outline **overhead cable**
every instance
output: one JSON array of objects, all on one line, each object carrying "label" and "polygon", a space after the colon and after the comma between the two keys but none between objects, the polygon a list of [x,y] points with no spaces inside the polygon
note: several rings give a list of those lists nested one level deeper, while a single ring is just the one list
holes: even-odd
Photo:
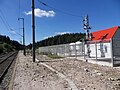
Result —
[{"label": "overhead cable", "polygon": [[83,17],[81,16],[69,13],[64,11],[51,6],[39,0],[38,1],[38,2],[45,6],[55,10],[61,13],[72,16],[77,17]]},{"label": "overhead cable", "polygon": [[3,23],[7,29],[7,30],[12,31],[13,31],[20,36],[23,36],[17,32],[13,29],[11,28],[4,15],[1,9],[0,8],[0,13],[1,13],[0,17]]}]

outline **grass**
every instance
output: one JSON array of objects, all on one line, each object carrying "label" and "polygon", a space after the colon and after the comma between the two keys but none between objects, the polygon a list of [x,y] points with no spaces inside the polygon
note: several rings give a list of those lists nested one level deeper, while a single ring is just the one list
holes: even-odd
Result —
[{"label": "grass", "polygon": [[64,58],[55,54],[48,54],[47,56],[53,59],[55,59]]}]

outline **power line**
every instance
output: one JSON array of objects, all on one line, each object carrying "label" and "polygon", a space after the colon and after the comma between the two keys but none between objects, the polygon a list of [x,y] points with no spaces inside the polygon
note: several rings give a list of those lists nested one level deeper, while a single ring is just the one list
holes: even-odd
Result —
[{"label": "power line", "polygon": [[0,17],[1,19],[7,29],[9,30],[9,29],[2,17],[1,15]]},{"label": "power line", "polygon": [[5,17],[1,9],[0,8],[0,13],[1,13],[0,17],[2,21],[7,29],[8,30],[13,32],[13,31],[20,36],[23,37],[23,36],[10,27],[10,26]]},{"label": "power line", "polygon": [[[18,18],[22,17],[21,16],[20,12],[21,14],[21,1],[19,0],[18,5]],[[18,22],[18,26],[20,29],[20,22]]]},{"label": "power line", "polygon": [[61,13],[71,16],[81,18],[79,17],[83,17],[78,15],[77,15],[66,12],[56,8],[49,5],[39,0],[37,1],[45,6],[55,10]]},{"label": "power line", "polygon": [[0,12],[5,22],[10,29],[10,26],[7,21],[2,11],[1,10],[0,8]]},{"label": "power line", "polygon": [[18,17],[20,17],[20,9],[21,11],[20,7],[21,9],[21,4],[20,0],[19,1],[19,10]]},{"label": "power line", "polygon": [[10,31],[13,31],[20,36],[23,37],[22,35],[17,32],[13,29],[10,29]]}]

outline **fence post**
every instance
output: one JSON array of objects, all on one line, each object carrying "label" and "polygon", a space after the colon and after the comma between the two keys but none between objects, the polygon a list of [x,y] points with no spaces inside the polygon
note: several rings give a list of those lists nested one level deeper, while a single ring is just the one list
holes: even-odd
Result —
[{"label": "fence post", "polygon": [[67,57],[65,56],[66,52],[66,45],[62,46],[64,47],[64,57]]},{"label": "fence post", "polygon": [[50,51],[48,46],[48,48],[48,54]]},{"label": "fence post", "polygon": [[58,49],[55,45],[55,55],[57,55],[58,51]]},{"label": "fence post", "polygon": [[82,41],[81,48],[80,55],[81,53],[83,57],[83,43]]},{"label": "fence post", "polygon": [[97,60],[97,42],[95,40],[95,45],[96,57],[96,62]]},{"label": "fence post", "polygon": [[114,66],[114,62],[113,55],[113,39],[110,39],[110,43],[111,55],[111,60],[112,66]]},{"label": "fence post", "polygon": [[69,57],[71,57],[71,45],[69,45]]},{"label": "fence post", "polygon": [[84,52],[84,59],[86,59],[85,56],[85,42],[83,42]]},{"label": "fence post", "polygon": [[77,54],[76,43],[75,44],[75,56],[77,59]]}]

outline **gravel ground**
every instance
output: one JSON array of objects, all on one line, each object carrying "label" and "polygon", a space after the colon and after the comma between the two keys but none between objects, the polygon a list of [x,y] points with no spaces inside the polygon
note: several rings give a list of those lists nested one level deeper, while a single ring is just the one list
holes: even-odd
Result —
[{"label": "gravel ground", "polygon": [[75,59],[64,58],[60,59],[55,59],[55,60],[47,58],[45,55],[40,55],[36,57],[38,58],[38,59],[43,62],[52,67],[58,71],[62,73],[68,77],[75,83],[79,90],[120,90],[120,70],[118,66],[118,68],[114,68],[105,66],[102,66],[85,62]]},{"label": "gravel ground", "polygon": [[[14,77],[16,78],[14,78],[12,90],[70,90],[70,86],[69,86],[68,82],[67,82],[63,79],[59,77],[58,78],[58,74],[57,76],[56,73],[50,70],[44,66],[39,63],[32,63],[32,58],[29,56],[24,57],[21,53],[19,53],[18,58],[16,65],[15,75]],[[42,61],[42,58],[41,59]]]},{"label": "gravel ground", "polygon": [[6,73],[6,74],[3,79],[1,83],[0,84],[0,90],[8,90],[10,82],[13,72],[13,71],[15,64],[16,60],[14,60],[10,67]]}]

